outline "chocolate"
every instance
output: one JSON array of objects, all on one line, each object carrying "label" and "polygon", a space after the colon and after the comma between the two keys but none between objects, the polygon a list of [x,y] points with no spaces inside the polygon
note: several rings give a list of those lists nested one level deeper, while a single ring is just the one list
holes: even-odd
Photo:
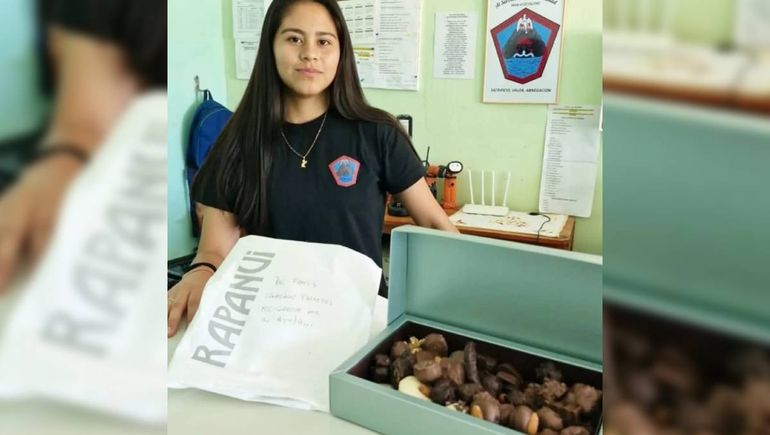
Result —
[{"label": "chocolate", "polygon": [[407,376],[402,379],[399,383],[398,390],[403,393],[424,400],[430,400],[426,391],[427,387],[423,384],[419,382],[417,378],[413,376]]},{"label": "chocolate", "polygon": [[477,360],[477,355],[475,343],[473,341],[469,341],[466,345],[464,349],[464,357],[465,369],[466,377],[467,381],[476,384],[480,384],[480,380],[478,371]]},{"label": "chocolate", "polygon": [[437,354],[433,352],[425,350],[418,350],[414,355],[415,359],[415,363],[418,363],[426,361],[430,361],[434,360],[437,356]]},{"label": "chocolate", "polygon": [[533,435],[537,434],[537,432],[539,425],[539,418],[537,413],[533,412],[531,408],[522,405],[515,408],[513,413],[509,419],[508,423],[510,428],[517,430],[526,434]]},{"label": "chocolate", "polygon": [[433,402],[443,405],[456,400],[456,393],[457,387],[449,379],[438,379],[431,389],[430,397]]},{"label": "chocolate", "polygon": [[[376,353],[369,368],[370,379],[379,383],[388,383],[406,393],[473,416],[511,428],[528,435],[587,435],[593,433],[595,423],[588,421],[600,407],[602,391],[586,384],[578,383],[570,386],[562,381],[563,377],[559,366],[549,361],[542,362],[535,369],[535,377],[542,382],[536,382],[531,378],[524,378],[517,368],[490,355],[478,353],[476,343],[468,340],[462,350],[451,351],[444,336],[440,334],[430,334],[422,338],[410,337],[409,341],[397,341],[392,344],[389,355]],[[531,369],[525,367],[531,377]]]},{"label": "chocolate", "polygon": [[404,341],[398,341],[392,344],[390,353],[390,357],[393,361],[409,351],[409,344]]},{"label": "chocolate", "polygon": [[448,346],[444,337],[439,334],[434,333],[426,336],[423,340],[422,349],[432,352],[437,355],[441,357],[446,357],[448,354]]},{"label": "chocolate", "polygon": [[464,362],[464,351],[462,350],[456,350],[451,353],[449,357],[450,359],[459,361]]},{"label": "chocolate", "polygon": [[500,405],[500,424],[505,426],[510,427],[508,423],[511,416],[515,412],[515,408],[513,405],[506,403]]},{"label": "chocolate", "polygon": [[702,375],[698,373],[697,368],[693,361],[689,360],[681,350],[670,347],[667,347],[659,351],[656,359],[650,368],[649,373],[661,387],[663,387],[666,395],[693,395],[700,386],[699,380]]},{"label": "chocolate", "polygon": [[474,395],[471,405],[471,409],[477,406],[481,411],[483,419],[493,423],[498,423],[500,420],[500,403],[491,395],[487,391],[483,391]]},{"label": "chocolate", "polygon": [[551,429],[555,431],[561,431],[563,428],[563,422],[560,416],[553,409],[546,407],[544,407],[537,410],[541,428],[546,428]]},{"label": "chocolate", "polygon": [[428,360],[426,361],[419,362],[413,366],[413,370],[414,376],[424,383],[432,383],[441,377],[442,373],[441,363],[435,360]]},{"label": "chocolate", "polygon": [[459,386],[457,391],[460,399],[466,402],[470,402],[475,394],[480,393],[483,389],[482,385],[471,383],[466,383]]},{"label": "chocolate", "polygon": [[378,366],[385,367],[389,367],[391,363],[391,358],[384,354],[378,354],[376,355],[375,356],[375,365]]},{"label": "chocolate", "polygon": [[534,383],[529,383],[524,391],[525,403],[529,406],[536,409],[544,405],[544,401],[541,393],[542,385]]},{"label": "chocolate", "polygon": [[562,381],[562,373],[560,369],[554,363],[550,361],[546,361],[538,365],[535,370],[537,380],[541,382],[541,383],[548,379],[551,379],[557,381]]},{"label": "chocolate", "polygon": [[374,366],[370,368],[370,375],[373,381],[377,383],[389,383],[389,371],[388,367]]},{"label": "chocolate", "polygon": [[522,383],[522,378],[520,374],[513,367],[508,364],[500,364],[497,369],[497,377],[503,382],[516,388],[520,387]]},{"label": "chocolate", "polygon": [[740,379],[746,378],[761,379],[765,379],[770,380],[770,353],[762,351],[758,349],[748,349],[739,353],[729,362],[728,369],[729,373],[735,378]]},{"label": "chocolate", "polygon": [[497,366],[497,360],[490,356],[481,354],[477,354],[477,366],[479,371],[484,371],[492,373],[494,372]]},{"label": "chocolate", "polygon": [[445,358],[440,361],[442,372],[442,376],[453,382],[456,386],[463,385],[465,378],[465,367],[463,361],[454,360],[450,358]]},{"label": "chocolate", "polygon": [[509,402],[513,405],[518,406],[526,404],[527,402],[524,392],[517,390],[513,390],[508,394]]},{"label": "chocolate", "polygon": [[[763,434],[767,432],[770,413],[770,348],[702,330],[691,329],[683,325],[671,325],[673,331],[660,334],[661,330],[635,318],[627,325],[613,326],[611,346],[605,357],[611,362],[612,376],[607,376],[605,394],[613,394],[604,402],[613,404],[607,410],[607,420],[616,430],[631,427],[638,428],[638,433],[747,434]],[[592,408],[594,415],[601,409],[601,390],[592,395],[590,387],[582,387],[579,394],[570,394],[569,401],[580,409],[582,421],[587,420],[583,410]],[[767,387],[761,393],[756,389],[764,382]]]},{"label": "chocolate", "polygon": [[595,410],[602,396],[602,392],[591,386],[580,383],[575,383],[570,389],[565,400],[565,402],[574,404],[578,406],[582,413],[589,413]]},{"label": "chocolate", "polygon": [[542,385],[540,389],[540,395],[544,403],[549,404],[554,402],[563,397],[567,391],[567,387],[565,383],[549,378]]},{"label": "chocolate", "polygon": [[465,413],[465,414],[469,413],[469,408],[463,401],[460,401],[456,402],[448,403],[445,407],[453,410],[458,412]]},{"label": "chocolate", "polygon": [[521,378],[520,374],[519,374],[518,370],[516,370],[514,366],[508,363],[500,363],[497,367],[498,372],[502,371],[514,374],[518,375],[516,376],[520,378]]},{"label": "chocolate", "polygon": [[421,340],[416,337],[410,337],[409,342],[408,340],[409,351],[411,354],[415,354],[420,350],[422,349],[422,344],[423,340]]},{"label": "chocolate", "polygon": [[590,435],[588,430],[585,428],[581,426],[572,426],[562,429],[559,435]]},{"label": "chocolate", "polygon": [[482,376],[481,383],[483,388],[492,395],[496,397],[500,393],[501,389],[501,383],[497,376],[488,373]]},{"label": "chocolate", "polygon": [[557,402],[550,405],[553,410],[557,412],[562,419],[565,425],[577,425],[580,421],[580,408],[578,405],[574,404],[559,402]]},{"label": "chocolate", "polygon": [[408,376],[411,376],[413,372],[413,367],[408,357],[404,356],[397,359],[392,362],[390,368],[391,384],[394,388],[398,388],[398,386],[402,379]]}]

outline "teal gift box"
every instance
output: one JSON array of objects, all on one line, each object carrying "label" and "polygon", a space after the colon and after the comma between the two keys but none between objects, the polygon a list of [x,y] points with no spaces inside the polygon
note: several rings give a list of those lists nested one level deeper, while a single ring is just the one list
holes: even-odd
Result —
[{"label": "teal gift box", "polygon": [[770,266],[770,232],[767,228],[767,218],[770,214],[770,169],[770,125],[766,118],[616,95],[605,97],[605,124],[613,126],[605,131],[603,143],[611,145],[604,156],[604,179],[608,181],[604,189],[604,297],[609,302],[770,345]]},{"label": "teal gift box", "polygon": [[[476,341],[478,351],[514,365],[526,379],[534,379],[534,367],[545,360],[556,362],[563,370],[566,384],[580,382],[602,388],[602,257],[516,243],[449,233],[409,226],[396,228],[391,235],[388,327],[373,340],[354,354],[330,375],[330,407],[333,415],[385,434],[413,435],[436,434],[508,434],[516,431],[408,395],[368,380],[368,371],[375,354],[388,353],[393,342],[436,332],[444,335],[451,349],[461,349],[468,340]],[[600,415],[594,425],[600,433]]]}]

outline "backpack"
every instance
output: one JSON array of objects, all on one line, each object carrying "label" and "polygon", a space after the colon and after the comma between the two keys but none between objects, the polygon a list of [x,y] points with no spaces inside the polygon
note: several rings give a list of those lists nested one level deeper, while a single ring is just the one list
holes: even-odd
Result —
[{"label": "backpack", "polygon": [[[189,135],[185,167],[188,190],[192,196],[192,181],[205,160],[208,153],[233,113],[221,104],[214,100],[209,90],[203,90],[203,100],[194,113]],[[193,235],[197,237],[201,234],[194,200],[190,196],[190,213]]]}]

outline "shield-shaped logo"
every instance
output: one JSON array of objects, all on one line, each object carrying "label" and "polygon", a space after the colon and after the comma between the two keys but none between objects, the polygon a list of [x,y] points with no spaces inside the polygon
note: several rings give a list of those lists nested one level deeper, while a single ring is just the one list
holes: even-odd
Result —
[{"label": "shield-shaped logo", "polygon": [[349,187],[355,185],[357,181],[357,178],[360,166],[360,162],[346,155],[342,155],[329,164],[328,166],[337,185],[344,187]]},{"label": "shield-shaped logo", "polygon": [[546,65],[560,26],[556,23],[528,9],[526,7],[491,30],[491,34],[493,39],[504,77],[517,83],[524,84],[541,77]]}]

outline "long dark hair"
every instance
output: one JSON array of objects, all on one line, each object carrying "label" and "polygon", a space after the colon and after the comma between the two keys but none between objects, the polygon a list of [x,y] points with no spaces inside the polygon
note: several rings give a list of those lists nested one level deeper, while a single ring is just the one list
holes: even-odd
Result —
[{"label": "long dark hair", "polygon": [[[273,47],[273,41],[287,10],[296,3],[306,1],[316,2],[324,6],[334,20],[340,45],[340,58],[335,78],[327,90],[330,107],[335,109],[346,119],[390,123],[411,143],[406,133],[393,116],[382,110],[372,107],[367,103],[359,82],[350,36],[342,13],[335,0],[273,0],[266,13],[255,64],[243,97],[238,107],[216,142],[192,187],[194,197],[198,197],[202,185],[214,181],[220,201],[230,199],[229,206],[239,226],[249,234],[269,235],[268,206],[267,198],[269,174],[279,132],[283,124],[284,106],[283,102],[284,84],[278,75]],[[208,177],[215,177],[205,182]]]}]

